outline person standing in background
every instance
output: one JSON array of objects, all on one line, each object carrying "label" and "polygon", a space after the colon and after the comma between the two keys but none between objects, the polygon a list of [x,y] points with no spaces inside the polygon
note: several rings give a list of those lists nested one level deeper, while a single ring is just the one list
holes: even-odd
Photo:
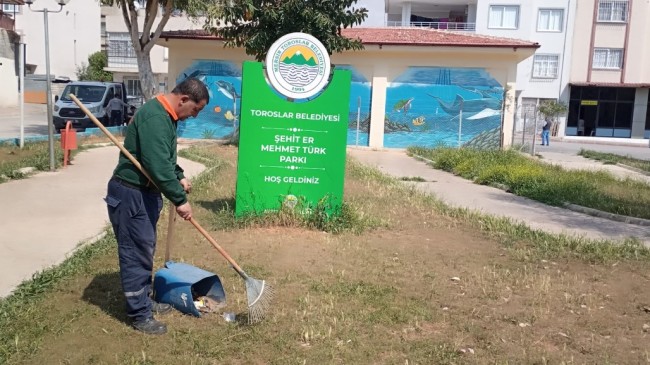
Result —
[{"label": "person standing in background", "polygon": [[109,126],[119,126],[123,124],[124,120],[123,115],[123,111],[125,107],[129,107],[129,105],[123,102],[117,94],[110,100],[107,106],[106,110],[109,117]]},{"label": "person standing in background", "polygon": [[542,128],[542,131],[541,135],[542,141],[541,145],[544,145],[549,146],[550,135],[550,131],[552,124],[552,122],[548,119],[546,119],[544,124]]}]

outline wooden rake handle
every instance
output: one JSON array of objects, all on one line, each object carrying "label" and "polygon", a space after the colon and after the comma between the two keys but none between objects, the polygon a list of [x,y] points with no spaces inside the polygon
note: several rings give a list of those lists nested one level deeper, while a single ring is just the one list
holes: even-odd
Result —
[{"label": "wooden rake handle", "polygon": [[141,172],[155,185],[155,184],[149,174],[143,169],[141,165],[112,134],[111,132],[107,130],[104,126],[82,103],[74,94],[69,94],[69,96],[73,101],[108,138],[117,146],[120,150]]},{"label": "wooden rake handle", "polygon": [[170,201],[168,215],[169,217],[168,222],[167,241],[165,255],[165,262],[170,261],[171,252],[171,248],[174,234],[176,218],[176,214],[174,205]]},{"label": "wooden rake handle", "polygon": [[[155,187],[155,183],[150,176],[144,169],[142,166],[124,146],[113,136],[111,132],[102,125],[97,119],[81,102],[74,94],[69,94],[69,96],[77,105],[90,119],[121,151],[151,182]],[[209,234],[194,218],[190,218],[190,222],[214,247],[233,267],[243,279],[248,277],[241,268],[235,261]]]},{"label": "wooden rake handle", "polygon": [[199,223],[192,217],[189,221],[213,246],[217,250],[233,267],[237,273],[245,279],[247,278],[247,276],[239,265],[235,261],[209,234],[203,227],[201,227]]}]

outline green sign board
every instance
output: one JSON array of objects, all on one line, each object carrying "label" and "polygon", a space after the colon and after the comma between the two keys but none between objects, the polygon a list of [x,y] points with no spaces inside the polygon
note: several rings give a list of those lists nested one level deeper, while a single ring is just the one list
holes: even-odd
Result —
[{"label": "green sign board", "polygon": [[236,215],[251,213],[256,214],[279,210],[284,204],[293,207],[297,205],[310,209],[324,200],[330,205],[330,211],[336,211],[342,203],[348,124],[349,100],[352,74],[346,70],[336,70],[326,89],[312,100],[295,102],[289,101],[275,92],[267,82],[262,63],[246,61],[243,66],[242,83],[242,99],[240,119],[240,136],[236,193]]}]

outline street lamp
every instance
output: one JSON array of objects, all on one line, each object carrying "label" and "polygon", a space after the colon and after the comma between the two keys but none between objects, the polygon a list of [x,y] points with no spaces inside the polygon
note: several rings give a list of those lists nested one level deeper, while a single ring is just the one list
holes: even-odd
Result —
[{"label": "street lamp", "polygon": [[54,171],[56,166],[55,164],[54,143],[54,129],[52,111],[51,79],[50,70],[49,45],[48,14],[51,13],[57,13],[61,12],[63,8],[70,0],[58,0],[59,9],[56,11],[51,11],[46,8],[39,10],[32,9],[33,0],[25,0],[25,4],[27,4],[30,10],[36,12],[42,12],[44,15],[44,28],[45,36],[44,40],[45,46],[46,76],[46,91],[47,113],[48,132],[49,154],[50,171]]}]

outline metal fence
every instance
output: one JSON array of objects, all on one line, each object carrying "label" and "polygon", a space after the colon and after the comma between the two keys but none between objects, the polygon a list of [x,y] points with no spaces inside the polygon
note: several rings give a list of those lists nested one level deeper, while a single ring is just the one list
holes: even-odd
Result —
[{"label": "metal fence", "polygon": [[515,122],[513,126],[513,130],[512,147],[526,153],[535,154],[536,145],[541,143],[541,139],[540,134],[543,123],[543,119],[539,112],[536,104],[527,104],[525,103],[517,107]]}]

